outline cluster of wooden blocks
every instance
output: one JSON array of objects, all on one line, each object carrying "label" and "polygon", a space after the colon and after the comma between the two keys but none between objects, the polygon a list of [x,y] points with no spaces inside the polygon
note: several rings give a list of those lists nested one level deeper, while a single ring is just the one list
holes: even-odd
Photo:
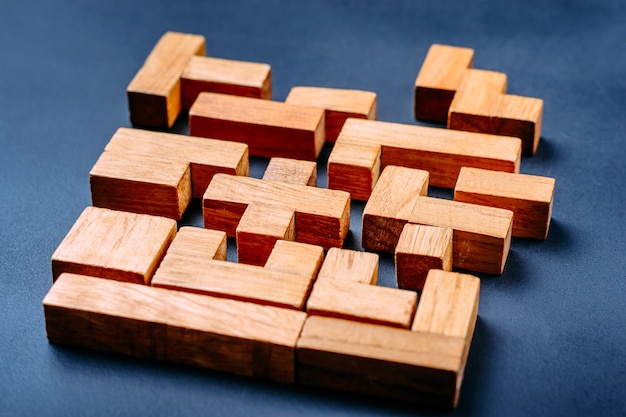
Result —
[{"label": "cluster of wooden blocks", "polygon": [[[445,407],[456,406],[478,310],[480,280],[474,276],[451,271],[455,268],[491,274],[502,274],[513,235],[545,240],[548,232],[554,189],[554,179],[519,174],[524,138],[500,135],[508,130],[471,132],[376,121],[376,95],[372,92],[311,87],[294,87],[284,103],[271,100],[271,66],[206,57],[203,36],[168,32],[161,38],[127,89],[132,124],[160,128],[170,128],[183,109],[188,109],[190,136],[120,127],[90,172],[92,205],[84,211],[51,258],[54,284],[43,302],[49,341],[282,381],[345,390]],[[416,116],[435,119],[462,107],[453,105],[471,91],[467,78],[472,55],[460,48],[432,46],[416,83]],[[367,201],[363,212],[362,245],[365,250],[395,252],[397,288],[377,287],[379,255],[342,248],[350,228],[350,199]],[[204,228],[177,227],[192,198],[202,199]],[[317,158],[325,141],[335,142],[328,161],[328,189],[317,188]],[[262,179],[249,177],[249,155],[272,158]],[[454,189],[454,201],[428,197],[428,184]],[[238,263],[226,260],[227,236],[236,238]],[[492,114],[488,126],[497,125]]]}]

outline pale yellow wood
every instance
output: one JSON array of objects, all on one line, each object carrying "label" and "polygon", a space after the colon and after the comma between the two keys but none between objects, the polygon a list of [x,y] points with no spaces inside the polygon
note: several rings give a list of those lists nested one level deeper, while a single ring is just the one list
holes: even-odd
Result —
[{"label": "pale yellow wood", "polygon": [[318,156],[325,141],[325,118],[323,109],[307,106],[299,106],[266,100],[212,93],[200,93],[189,112],[190,135],[248,143],[250,155],[266,157],[282,157],[315,161]]},{"label": "pale yellow wood", "polygon": [[512,95],[500,95],[495,103],[491,123],[491,133],[502,135],[518,137],[522,139],[523,149],[522,151],[524,155],[531,155],[535,154],[540,140],[543,108],[543,100],[537,98]]},{"label": "pale yellow wood", "polygon": [[455,200],[470,203],[502,208],[510,210],[514,212],[512,231],[513,236],[541,239],[547,239],[554,195],[555,179],[546,177],[522,174],[513,174],[470,168],[462,168],[455,189]]},{"label": "pale yellow wood", "polygon": [[182,107],[180,81],[181,74],[193,55],[205,55],[205,40],[204,36],[172,32],[167,32],[159,40],[140,69],[128,85],[127,90],[131,122],[138,125],[167,128],[173,125]]},{"label": "pale yellow wood", "polygon": [[377,254],[347,249],[332,248],[328,250],[321,269],[318,275],[318,280],[342,280],[371,285],[376,285],[378,278],[378,271],[379,257]]},{"label": "pale yellow wood", "polygon": [[63,273],[43,300],[47,335],[50,342],[119,353],[136,357],[180,363],[243,375],[265,378],[283,382],[294,382],[295,347],[306,315],[301,312],[133,284],[117,282]]},{"label": "pale yellow wood", "polygon": [[280,240],[275,243],[274,248],[269,257],[265,265],[266,269],[285,272],[287,273],[304,275],[313,281],[316,278],[323,262],[324,258],[324,252],[322,247],[303,243]]},{"label": "pale yellow wood", "polygon": [[94,207],[86,207],[52,256],[52,265],[53,279],[57,279],[61,273],[68,272],[116,280],[140,283],[148,283],[176,233],[176,221],[167,218],[116,211]]},{"label": "pale yellow wood", "polygon": [[276,158],[271,158],[263,176],[263,180],[268,180],[296,184],[306,185],[315,187],[317,184],[317,164],[312,161],[307,161],[284,158]]}]

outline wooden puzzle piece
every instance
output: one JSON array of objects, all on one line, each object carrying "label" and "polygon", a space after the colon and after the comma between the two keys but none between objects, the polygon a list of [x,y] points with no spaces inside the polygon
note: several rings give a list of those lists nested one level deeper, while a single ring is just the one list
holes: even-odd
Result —
[{"label": "wooden puzzle piece", "polygon": [[183,108],[189,109],[192,105],[200,92],[210,92],[265,99],[271,99],[272,92],[271,73],[270,65],[261,63],[240,61],[202,56],[193,56],[182,73],[181,84]]},{"label": "wooden puzzle piece", "polygon": [[499,96],[494,108],[491,121],[491,128],[490,133],[507,136],[518,137],[522,139],[522,153],[527,156],[534,155],[537,149],[540,140],[543,108],[543,100],[538,98],[518,96],[516,95],[504,94]]},{"label": "wooden puzzle piece", "polygon": [[50,342],[118,353],[141,358],[161,360],[229,372],[240,375],[260,377],[282,382],[294,382],[295,348],[306,314],[302,312],[139,285],[70,274],[61,274],[43,301],[47,335]]},{"label": "wooden puzzle piece", "polygon": [[317,278],[318,281],[325,280],[340,280],[369,285],[377,285],[378,273],[379,256],[376,254],[353,250],[334,248],[330,248],[327,253]]},{"label": "wooden puzzle piece", "polygon": [[521,141],[517,138],[435,128],[348,118],[329,157],[328,164],[328,186],[332,189],[348,191],[354,199],[367,201],[382,169],[390,165],[401,166],[429,171],[431,185],[448,188],[454,188],[460,167],[467,166],[510,172],[519,172],[521,153]]},{"label": "wooden puzzle piece", "polygon": [[52,265],[53,279],[56,280],[62,273],[66,272],[137,283],[148,283],[176,233],[176,222],[170,219],[140,214],[116,211],[94,207],[86,207],[52,256]]},{"label": "wooden puzzle piece", "polygon": [[205,55],[205,40],[203,36],[173,32],[167,32],[159,40],[140,69],[129,84],[127,90],[130,118],[133,125],[167,128],[173,125],[182,108],[180,77],[192,56],[197,55]]},{"label": "wooden puzzle piece", "polygon": [[414,113],[417,120],[424,120],[439,123],[446,123],[448,118],[448,110],[466,70],[472,66],[474,51],[473,49],[434,44],[430,48],[416,79],[415,84]]},{"label": "wooden puzzle piece", "polygon": [[512,174],[472,168],[462,168],[455,189],[455,200],[463,202],[502,208],[513,211],[512,236],[524,237],[543,240],[547,238],[551,216],[555,182],[553,178],[521,174]]},{"label": "wooden puzzle piece", "polygon": [[376,94],[368,91],[353,90],[333,88],[311,87],[293,87],[286,99],[284,103],[307,106],[319,107],[325,109],[326,140],[330,142],[335,142],[344,123],[347,118],[358,118],[376,120],[377,115]]},{"label": "wooden puzzle piece", "polygon": [[317,166],[316,162],[274,157],[270,159],[269,163],[264,173],[263,178],[265,180],[277,181],[279,182],[306,185],[315,187],[317,184]]},{"label": "wooden puzzle piece", "polygon": [[265,265],[265,269],[284,272],[286,273],[303,275],[311,280],[314,280],[321,268],[324,257],[323,249],[319,246],[300,243],[296,245],[288,241],[278,240]]},{"label": "wooden puzzle piece", "polygon": [[250,155],[266,157],[281,157],[316,161],[325,140],[325,127],[324,110],[316,107],[294,105],[266,100],[212,93],[200,93],[189,111],[190,135],[248,143]]},{"label": "wooden puzzle piece", "polygon": [[399,288],[421,291],[424,287],[429,270],[434,269],[451,271],[452,267],[453,229],[433,226],[411,224],[407,223],[404,227],[395,250],[396,281]]}]

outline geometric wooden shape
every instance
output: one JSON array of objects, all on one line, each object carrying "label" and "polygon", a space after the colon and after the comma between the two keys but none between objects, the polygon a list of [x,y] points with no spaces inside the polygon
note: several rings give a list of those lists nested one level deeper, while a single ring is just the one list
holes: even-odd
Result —
[{"label": "geometric wooden shape", "polygon": [[406,224],[403,230],[395,250],[396,278],[398,287],[413,290],[423,290],[429,270],[434,269],[451,271],[452,267],[453,230],[449,228],[411,224]]},{"label": "geometric wooden shape", "polygon": [[125,281],[144,284],[148,283],[176,233],[176,222],[166,218],[111,210],[103,208],[86,207],[52,256],[52,265],[53,281],[65,272],[86,275],[114,280]]},{"label": "geometric wooden shape", "polygon": [[317,183],[317,165],[315,162],[275,157],[270,159],[269,163],[263,175],[263,180],[268,180],[296,184],[306,185],[315,187]]},{"label": "geometric wooden shape", "polygon": [[376,285],[378,277],[378,268],[379,256],[376,254],[345,249],[334,248],[330,248],[327,253],[317,278],[318,281],[325,280],[338,280],[347,281],[369,285]]},{"label": "geometric wooden shape", "polygon": [[377,111],[376,104],[376,94],[368,91],[352,90],[333,88],[311,87],[293,87],[286,99],[284,103],[307,106],[319,107],[325,109],[326,141],[331,142],[335,142],[344,123],[347,118],[358,118],[375,120]]},{"label": "geometric wooden shape", "polygon": [[265,269],[303,275],[307,277],[311,280],[315,280],[324,259],[324,251],[320,246],[279,240],[276,243],[264,267]]},{"label": "geometric wooden shape", "polygon": [[472,168],[462,168],[455,189],[454,200],[463,202],[507,209],[513,211],[512,236],[522,237],[545,240],[548,233],[554,195],[555,179],[547,177],[521,174],[512,174]]},{"label": "geometric wooden shape", "polygon": [[491,121],[490,133],[500,135],[518,137],[522,140],[522,151],[523,155],[530,156],[535,154],[540,140],[543,106],[543,100],[537,98],[512,95],[499,95],[494,108]]},{"label": "geometric wooden shape", "polygon": [[511,172],[519,172],[521,153],[521,141],[517,138],[467,132],[438,128],[348,118],[329,157],[328,164],[328,188],[348,191],[355,200],[368,200],[382,168],[393,165],[429,171],[431,185],[446,188],[454,188],[460,167],[469,166]]},{"label": "geometric wooden shape", "polygon": [[146,359],[161,360],[284,382],[294,382],[295,347],[306,315],[301,312],[163,289],[72,274],[62,274],[43,300],[47,336],[50,342],[118,353]]},{"label": "geometric wooden shape", "polygon": [[271,67],[267,64],[251,62],[239,61],[202,56],[193,56],[182,73],[181,82],[183,108],[188,109],[190,108],[200,92],[210,92],[265,99],[271,99],[272,90],[271,81]]},{"label": "geometric wooden shape", "polygon": [[461,81],[466,69],[471,68],[474,54],[474,49],[435,44],[430,47],[415,82],[414,115],[417,120],[424,120],[439,123],[446,123],[448,116],[448,110]]},{"label": "geometric wooden shape", "polygon": [[200,93],[189,112],[190,135],[247,143],[249,148],[250,155],[266,157],[282,157],[315,161],[320,153],[324,140],[324,109],[306,106],[298,106],[267,100],[213,93]]},{"label": "geometric wooden shape", "polygon": [[171,127],[180,113],[182,106],[181,96],[180,77],[184,69],[193,55],[205,55],[205,40],[204,36],[171,32],[167,32],[162,36],[128,86],[127,91],[131,123],[137,125],[164,128]]}]

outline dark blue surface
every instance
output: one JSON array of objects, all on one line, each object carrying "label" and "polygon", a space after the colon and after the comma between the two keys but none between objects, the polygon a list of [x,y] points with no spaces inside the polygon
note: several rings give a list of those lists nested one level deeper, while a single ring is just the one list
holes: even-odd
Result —
[{"label": "dark blue surface", "polygon": [[[295,84],[367,89],[378,93],[379,119],[412,124],[412,85],[430,43],[438,42],[475,48],[475,67],[507,72],[510,92],[545,99],[543,138],[535,157],[523,159],[522,172],[556,177],[557,183],[552,229],[545,243],[515,239],[503,276],[483,279],[479,316],[458,409],[452,414],[489,416],[564,415],[626,416],[626,247],[624,179],[626,175],[626,4],[622,1],[481,1],[430,1],[323,2],[233,1],[226,2],[124,1],[3,2],[0,12],[0,416],[97,415],[258,415],[420,415],[419,410],[385,401],[260,381],[202,370],[49,345],[45,336],[41,301],[51,284],[50,256],[90,199],[87,174],[116,128],[129,125],[124,89],[158,38],[167,29],[206,35],[209,55],[270,63],[273,70],[274,98],[281,101]],[[360,236],[358,213],[363,205],[354,204],[351,243],[357,246]],[[386,258],[381,269],[381,281],[388,286],[393,283],[393,267]]]}]

